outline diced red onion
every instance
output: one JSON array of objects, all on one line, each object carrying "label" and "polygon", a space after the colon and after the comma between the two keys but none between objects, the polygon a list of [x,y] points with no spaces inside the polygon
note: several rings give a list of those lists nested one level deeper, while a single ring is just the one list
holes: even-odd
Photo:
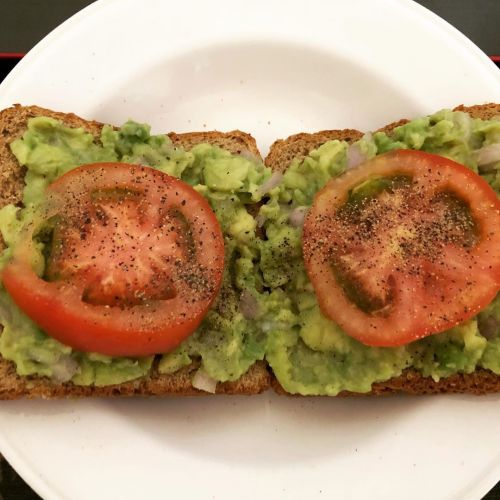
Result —
[{"label": "diced red onion", "polygon": [[348,170],[356,167],[368,159],[366,157],[362,152],[357,144],[352,144],[348,146],[347,153],[347,168]]},{"label": "diced red onion", "polygon": [[12,320],[12,313],[6,305],[4,306],[1,302],[0,304],[0,321],[4,320],[2,321],[8,322]]},{"label": "diced red onion", "polygon": [[199,368],[193,377],[192,382],[192,386],[196,389],[214,394],[216,390],[217,381],[211,377],[201,368]]},{"label": "diced red onion", "polygon": [[255,217],[256,222],[258,227],[263,227],[265,223],[266,219],[265,215],[259,214]]},{"label": "diced red onion", "polygon": [[456,122],[462,129],[462,134],[464,141],[468,142],[471,136],[472,132],[472,119],[470,115],[466,113],[462,112],[456,112],[455,117]]},{"label": "diced red onion", "polygon": [[492,144],[484,147],[476,151],[476,159],[479,166],[486,165],[491,163],[500,162],[500,143],[496,144]]},{"label": "diced red onion", "polygon": [[261,157],[258,155],[248,150],[242,150],[240,153],[241,156],[253,162],[261,163],[262,161]]},{"label": "diced red onion", "polygon": [[276,187],[281,183],[283,175],[281,172],[273,172],[271,176],[262,184],[258,190],[258,193],[262,196],[266,194],[270,191]]},{"label": "diced red onion", "polygon": [[481,335],[490,340],[496,338],[500,333],[500,325],[496,318],[491,316],[484,318],[479,317],[479,324],[478,324]]},{"label": "diced red onion", "polygon": [[264,321],[261,326],[262,330],[267,333],[271,331],[273,327],[273,323],[270,321]]},{"label": "diced red onion", "polygon": [[61,383],[68,382],[79,370],[79,366],[76,360],[70,357],[66,357],[60,360],[59,360],[57,364],[53,366],[51,379],[57,383]]},{"label": "diced red onion", "polygon": [[289,220],[290,224],[294,227],[302,227],[304,223],[305,217],[307,213],[308,209],[308,207],[304,206],[299,206],[290,212],[289,216]]},{"label": "diced red onion", "polygon": [[258,317],[260,313],[260,306],[256,298],[247,290],[243,290],[240,296],[239,309],[243,316],[247,319],[254,319]]}]

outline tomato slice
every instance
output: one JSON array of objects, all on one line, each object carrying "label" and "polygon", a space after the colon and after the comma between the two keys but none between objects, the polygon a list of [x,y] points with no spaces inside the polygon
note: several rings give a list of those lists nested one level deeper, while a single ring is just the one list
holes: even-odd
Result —
[{"label": "tomato slice", "polygon": [[412,150],[398,150],[377,157],[331,181],[317,194],[304,224],[303,239],[303,253],[307,271],[324,314],[336,322],[351,336],[368,345],[377,346],[392,346],[403,345],[428,335],[444,331],[472,317],[493,300],[500,288],[500,202],[492,189],[481,177],[462,165],[440,156]]},{"label": "tomato slice", "polygon": [[[221,284],[224,265],[224,240],[219,224],[207,201],[191,187],[180,180],[148,167],[118,163],[99,163],[79,167],[62,176],[48,187],[40,219],[27,229],[11,260],[3,270],[2,281],[16,304],[48,334],[77,350],[117,356],[138,356],[169,352],[197,328],[216,296]],[[32,269],[33,246],[37,239],[48,237],[45,274],[40,278]]]}]

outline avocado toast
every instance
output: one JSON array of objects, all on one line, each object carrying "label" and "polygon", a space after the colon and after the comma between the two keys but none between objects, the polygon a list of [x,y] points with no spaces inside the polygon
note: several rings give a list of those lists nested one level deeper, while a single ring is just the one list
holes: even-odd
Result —
[{"label": "avocado toast", "polygon": [[[47,371],[45,376],[40,376],[51,364],[60,362],[67,356],[57,350],[51,354],[50,340],[36,331],[29,339],[25,349],[7,338],[8,327],[2,334],[2,348],[11,359],[15,359],[23,375],[17,374],[15,363],[3,357],[0,361],[0,399],[11,399],[26,397],[39,397],[46,398],[133,395],[185,395],[208,394],[193,387],[192,380],[200,365],[200,357],[194,357],[193,362],[186,356],[172,357],[166,362],[172,366],[165,369],[165,360],[149,358],[147,362],[134,360],[126,361],[126,366],[109,369],[110,359],[103,358],[104,364],[97,360],[97,367],[92,367],[89,380],[76,383],[69,381],[55,381]],[[44,117],[38,124],[42,135],[53,126],[52,143],[68,140],[61,131],[63,127],[80,129],[80,140],[101,144],[99,138],[104,125],[94,121],[86,121],[73,114],[60,113],[34,106],[30,107],[15,106],[0,113],[0,165],[2,181],[0,205],[14,204],[20,207],[25,183],[26,168],[22,168],[10,149],[11,143],[26,133],[29,120]],[[249,135],[238,131],[228,133],[208,132],[181,134],[171,134],[171,143],[167,140],[166,152],[158,152],[161,162],[178,147],[180,152],[173,163],[174,167],[194,160],[192,155],[186,157],[182,149],[191,150],[200,143],[218,146],[232,153],[237,165],[253,165],[241,153],[259,163],[260,155],[253,138]],[[269,387],[270,377],[265,365],[256,359],[263,356],[256,346],[254,360],[244,360],[248,367],[235,367],[242,372],[228,381],[218,383],[215,392],[225,394],[254,394],[262,392]],[[232,155],[203,145],[197,152],[198,157],[219,153],[227,158]],[[144,128],[133,126],[132,138],[144,134],[145,141],[137,141],[144,146],[150,134]],[[237,298],[230,285],[230,293],[225,293],[226,308],[230,309]],[[234,209],[246,215],[245,205],[234,199]],[[239,331],[240,339],[244,334],[245,320],[239,314]],[[234,214],[226,197],[222,194],[219,201],[228,205],[229,215]],[[117,375],[130,381],[108,382]],[[13,316],[5,312],[5,304],[2,313],[8,315],[12,331]],[[154,148],[140,153],[155,156]],[[239,232],[237,226],[233,231],[237,238]],[[103,367],[105,372],[98,373]]]},{"label": "avocado toast", "polygon": [[[348,162],[346,145],[360,141],[355,148],[363,150],[364,159],[394,147],[423,149],[450,157],[476,168],[473,150],[499,140],[500,122],[482,122],[473,119],[491,120],[500,114],[500,105],[488,104],[468,108],[461,106],[455,109],[463,113],[440,112],[432,117],[410,121],[402,120],[384,127],[378,134],[364,136],[357,130],[324,131],[312,134],[302,133],[274,143],[266,159],[266,165],[285,174],[281,186],[261,212],[265,230],[274,234],[282,232],[284,245],[275,248],[271,243],[265,253],[281,252],[282,258],[288,262],[288,274],[274,272],[270,265],[267,275],[268,282],[284,287],[299,313],[295,324],[271,337],[267,357],[274,374],[272,385],[278,393],[346,395],[360,393],[380,395],[401,392],[413,394],[458,393],[482,394],[500,391],[498,340],[500,325],[498,321],[498,297],[465,327],[460,326],[451,333],[437,334],[401,347],[388,348],[366,346],[348,336],[320,312],[313,290],[305,272],[301,251],[301,228],[289,228],[289,220],[308,209],[316,192],[331,178],[344,171]],[[498,160],[495,166],[482,169],[481,173],[495,189],[498,197]],[[288,220],[277,207],[288,204]],[[485,131],[478,130],[485,124]],[[314,186],[310,179],[317,179]],[[474,323],[479,322],[480,331]]]},{"label": "avocado toast", "polygon": [[[254,139],[243,132],[170,134],[166,144],[139,124],[129,123],[119,130],[70,115],[39,108],[16,106],[0,114],[0,167],[3,180],[0,205],[18,204],[36,189],[40,150],[46,163],[46,147],[70,154],[69,167],[94,161],[116,161],[139,162],[182,176],[209,200],[222,226],[226,247],[226,282],[200,330],[171,353],[138,359],[117,358],[68,352],[36,330],[21,343],[15,338],[27,323],[12,316],[3,319],[7,327],[0,338],[0,396],[3,400],[24,397],[76,397],[122,395],[191,395],[208,393],[193,387],[193,379],[200,370],[217,382],[214,392],[228,394],[256,394],[272,387],[278,392],[316,395],[381,394],[404,392],[415,394],[462,392],[481,394],[500,391],[499,356],[495,354],[498,323],[487,339],[479,333],[476,319],[452,334],[446,333],[416,342],[425,346],[419,358],[405,347],[384,349],[368,347],[338,331],[327,318],[322,318],[303,268],[300,221],[320,185],[345,169],[347,145],[362,139],[363,148],[373,149],[375,141],[356,130],[330,131],[296,135],[274,144],[266,160],[267,170],[262,167]],[[12,207],[0,212],[0,225],[7,238],[20,215]],[[489,119],[499,112],[499,105],[470,107],[470,116]],[[11,143],[24,136],[12,149],[32,173],[27,185],[35,187],[23,193],[26,172],[11,151]],[[304,343],[292,362],[295,380],[290,378],[288,353],[298,341]],[[425,136],[427,124],[416,121],[418,130],[410,130],[412,139]],[[445,114],[437,119],[435,130],[451,125],[453,118]],[[386,127],[386,146],[395,142],[390,133],[404,121]],[[491,325],[496,305],[482,311],[483,319]],[[487,348],[493,370],[481,367],[481,360]],[[457,134],[444,143],[458,146],[458,154],[464,152]],[[52,371],[54,363],[70,369],[62,376]],[[82,143],[94,153],[78,156]],[[471,124],[466,120],[457,127],[461,134]],[[68,132],[65,128],[83,127],[85,132]],[[3,295],[3,311],[12,306]],[[485,174],[494,182],[495,170]],[[262,360],[266,356],[271,368]]]}]

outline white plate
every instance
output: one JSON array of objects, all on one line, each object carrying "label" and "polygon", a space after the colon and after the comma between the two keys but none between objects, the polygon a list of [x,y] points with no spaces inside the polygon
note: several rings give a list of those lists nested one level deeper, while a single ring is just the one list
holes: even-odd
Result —
[{"label": "white plate", "polygon": [[[0,108],[16,102],[41,105],[116,124],[130,117],[151,123],[155,131],[240,128],[255,134],[264,155],[273,140],[294,132],[330,128],[374,128],[401,117],[411,117],[461,103],[500,102],[500,73],[478,48],[443,21],[416,4],[405,1],[346,1],[296,0],[209,1],[111,0],[94,4],[62,25],[30,52],[0,87]],[[115,498],[236,499],[324,498],[421,499],[480,498],[500,477],[499,397],[450,397],[341,400],[282,398],[268,394],[252,398],[234,397],[112,401],[28,402],[2,403],[0,410],[0,451],[42,497],[76,499]]]}]

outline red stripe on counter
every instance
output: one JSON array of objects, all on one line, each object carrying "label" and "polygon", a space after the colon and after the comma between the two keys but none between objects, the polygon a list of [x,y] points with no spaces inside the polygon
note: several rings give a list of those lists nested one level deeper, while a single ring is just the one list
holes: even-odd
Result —
[{"label": "red stripe on counter", "polygon": [[23,56],[24,58],[25,53],[15,52],[0,52],[0,59],[21,59]]},{"label": "red stripe on counter", "polygon": [[[0,52],[0,59],[19,59],[23,58],[26,54],[25,52]],[[491,61],[500,62],[500,56],[490,56]]]},{"label": "red stripe on counter", "polygon": [[[7,59],[20,59],[26,55],[26,53],[20,52],[0,52],[0,58]],[[495,62],[500,62],[500,55],[493,55],[488,57]]]}]

